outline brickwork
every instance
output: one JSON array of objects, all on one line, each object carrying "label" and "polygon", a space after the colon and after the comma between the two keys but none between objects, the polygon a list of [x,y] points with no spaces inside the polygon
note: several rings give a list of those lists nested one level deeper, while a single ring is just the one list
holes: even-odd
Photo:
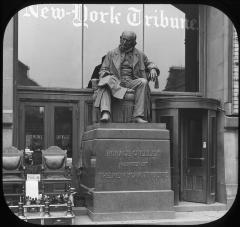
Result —
[{"label": "brickwork", "polygon": [[233,58],[232,73],[232,87],[233,89],[232,94],[232,98],[233,110],[232,108],[233,113],[238,115],[239,101],[239,47],[238,36],[236,31],[234,27],[233,29],[233,53],[232,60]]}]

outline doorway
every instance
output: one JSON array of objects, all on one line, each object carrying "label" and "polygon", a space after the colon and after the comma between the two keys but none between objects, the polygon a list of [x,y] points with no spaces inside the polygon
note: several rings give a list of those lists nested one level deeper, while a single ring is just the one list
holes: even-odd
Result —
[{"label": "doorway", "polygon": [[72,159],[73,150],[76,149],[77,143],[77,115],[76,117],[77,104],[72,103],[44,102],[20,102],[20,120],[19,135],[20,149],[28,149],[32,151],[41,150],[48,148],[50,146],[57,146],[64,150],[67,150],[67,156]]},{"label": "doorway", "polygon": [[216,124],[216,120],[215,115],[211,115],[211,111],[209,111],[202,109],[187,109],[181,111],[181,119],[180,123],[181,137],[181,183],[180,200],[184,201],[204,203],[211,203],[215,201],[215,186],[216,182],[215,165]]}]

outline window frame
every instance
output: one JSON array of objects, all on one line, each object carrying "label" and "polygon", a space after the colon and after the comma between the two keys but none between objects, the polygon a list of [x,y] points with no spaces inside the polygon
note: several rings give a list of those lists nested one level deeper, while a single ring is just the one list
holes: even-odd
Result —
[{"label": "window frame", "polygon": [[[205,89],[206,83],[206,42],[206,7],[203,5],[198,4],[199,10],[199,15],[198,13],[199,24],[199,32],[198,37],[199,35],[198,46],[199,44],[198,49],[203,51],[199,51],[199,63],[198,74],[199,74],[198,78],[199,88],[197,92],[189,92],[161,91],[154,91],[150,92],[155,96],[156,95],[168,95],[172,96],[173,95],[196,96],[200,96],[205,97],[206,93]],[[32,86],[20,86],[16,84],[17,70],[17,59],[15,61],[15,69],[14,84],[16,87],[15,93],[18,94],[17,90],[21,87],[21,90],[26,87],[26,90],[39,90],[39,88]],[[18,27],[19,26],[15,25],[15,41],[15,45],[17,49],[18,47]],[[84,29],[82,29],[82,61],[83,63],[84,53],[84,44],[83,46],[84,38]],[[84,78],[83,71],[84,66],[82,63],[82,67],[80,71],[81,77],[82,85],[81,89],[87,89],[83,87],[83,82]],[[63,90],[68,90],[71,94],[71,88],[61,88],[55,87],[56,90],[62,89]],[[15,23],[18,23],[18,14],[17,14],[13,17],[16,17]],[[16,58],[19,58],[18,57],[18,50],[15,50],[16,54]],[[82,28],[84,28],[83,24],[85,20],[82,20]],[[49,87],[50,91],[54,89],[53,87]],[[82,4],[82,11],[84,8],[84,4]],[[144,5],[146,4],[143,4],[143,15],[144,13]],[[144,36],[144,25],[143,27],[143,38]],[[82,17],[84,17],[84,12],[82,12]],[[144,39],[143,41],[143,51],[144,49]],[[47,89],[49,88],[47,87],[41,87]],[[143,21],[143,26],[144,24],[144,19]],[[73,91],[75,90],[77,89],[73,89]]]},{"label": "window frame", "polygon": [[18,133],[19,137],[19,145],[20,149],[25,149],[26,147],[26,124],[25,126],[26,117],[25,115],[26,107],[44,107],[43,126],[43,132],[44,138],[43,145],[44,149],[46,149],[50,146],[56,146],[55,135],[56,131],[55,130],[56,125],[55,124],[55,108],[58,107],[68,107],[72,108],[72,137],[71,139],[72,147],[71,155],[73,156],[73,153],[77,151],[77,143],[78,133],[77,124],[73,124],[75,122],[77,122],[77,114],[78,116],[77,108],[78,104],[76,101],[72,102],[52,100],[51,101],[42,99],[43,100],[37,100],[33,99],[29,100],[23,99],[20,103],[19,108],[20,116],[18,124],[19,124],[19,129]]}]

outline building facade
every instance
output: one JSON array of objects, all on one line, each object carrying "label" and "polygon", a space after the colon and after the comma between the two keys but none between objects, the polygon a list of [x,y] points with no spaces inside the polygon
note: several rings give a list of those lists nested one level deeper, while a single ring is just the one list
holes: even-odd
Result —
[{"label": "building facade", "polygon": [[[82,135],[88,125],[92,124],[92,88],[86,88],[95,66],[99,64],[103,55],[113,48],[117,47],[120,35],[123,30],[134,30],[137,34],[137,47],[145,52],[149,58],[159,66],[161,73],[159,80],[160,88],[155,90],[150,83],[152,91],[152,122],[164,122],[170,131],[171,178],[175,204],[184,201],[207,203],[221,202],[231,206],[236,196],[238,185],[238,114],[239,47],[237,33],[231,20],[221,11],[213,7],[202,5],[138,5],[66,5],[37,5],[28,7],[22,10],[12,18],[6,27],[3,46],[3,147],[14,146],[21,150],[28,149],[33,150],[46,149],[50,146],[55,145],[67,150],[68,158],[72,160],[74,172],[81,166],[81,141]],[[79,178],[73,173],[72,182],[78,189]],[[67,15],[72,15],[71,20],[67,21]]]}]

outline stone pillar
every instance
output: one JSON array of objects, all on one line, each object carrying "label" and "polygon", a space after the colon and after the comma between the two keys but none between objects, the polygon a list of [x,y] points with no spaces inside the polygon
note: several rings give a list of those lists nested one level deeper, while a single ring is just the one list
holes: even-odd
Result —
[{"label": "stone pillar", "polygon": [[174,218],[173,203],[173,191],[171,191],[170,168],[170,154],[169,131],[165,129],[165,124],[148,123],[144,124],[128,123],[110,123],[104,124],[100,123],[89,126],[83,136],[83,173],[81,181],[81,187],[85,190],[86,200],[86,204],[89,216],[95,221],[117,221],[124,220],[149,219]]},{"label": "stone pillar", "polygon": [[4,35],[3,46],[3,111],[3,148],[7,147],[12,146],[13,130],[13,68],[14,68],[13,64],[14,58],[13,59],[14,51],[13,47],[14,37],[14,27],[13,18],[12,18],[6,27]]},{"label": "stone pillar", "polygon": [[224,128],[225,126],[224,139],[224,150],[225,164],[224,162],[225,170],[225,174],[226,194],[226,198],[227,206],[230,207],[236,198],[238,186],[238,118],[236,117],[225,117],[225,121]]}]

